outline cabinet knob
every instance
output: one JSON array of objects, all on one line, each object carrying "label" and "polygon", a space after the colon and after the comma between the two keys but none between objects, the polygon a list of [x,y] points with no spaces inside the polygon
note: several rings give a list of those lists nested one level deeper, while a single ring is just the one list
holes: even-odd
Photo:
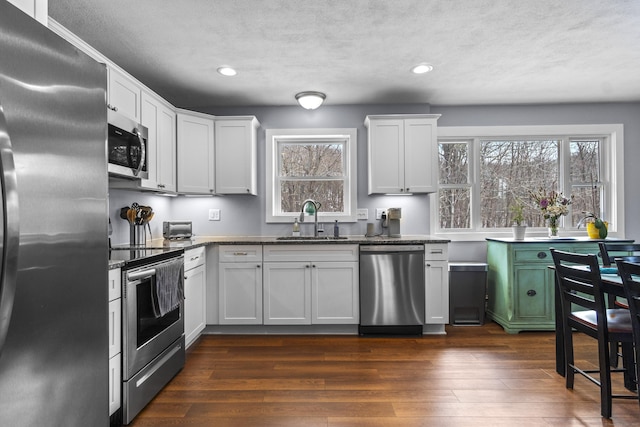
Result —
[{"label": "cabinet knob", "polygon": [[547,253],[543,251],[539,252],[538,251],[537,257],[540,259],[545,259],[547,257]]},{"label": "cabinet knob", "polygon": [[536,295],[537,293],[536,291],[531,289],[527,291],[527,296],[528,296],[532,297]]},{"label": "cabinet knob", "polygon": [[310,266],[309,265],[305,265],[306,268],[310,268]]},{"label": "cabinet knob", "polygon": [[431,264],[428,264],[427,262],[426,267],[431,267]]},{"label": "cabinet knob", "polygon": [[261,265],[257,264],[259,265],[256,265],[256,268],[259,268],[257,269],[261,268]]},{"label": "cabinet knob", "polygon": [[406,192],[410,192],[410,188],[406,188]]},{"label": "cabinet knob", "polygon": [[246,191],[247,193],[251,193],[250,189],[247,188]]},{"label": "cabinet knob", "polygon": [[114,106],[110,104],[107,104],[107,108],[113,111],[117,111],[117,107]]}]

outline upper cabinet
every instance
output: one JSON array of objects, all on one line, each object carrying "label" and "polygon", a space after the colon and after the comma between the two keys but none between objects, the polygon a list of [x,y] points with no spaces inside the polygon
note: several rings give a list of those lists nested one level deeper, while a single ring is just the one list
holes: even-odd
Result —
[{"label": "upper cabinet", "polygon": [[437,191],[438,167],[437,132],[437,119],[441,116],[436,114],[422,114],[418,115],[386,115],[366,116],[365,125],[368,129],[368,176],[369,194],[382,194],[429,193]]},{"label": "upper cabinet", "polygon": [[179,193],[196,195],[219,194],[257,194],[257,130],[259,123],[254,116],[217,117],[178,109],[177,120],[177,174],[178,178],[177,187]]},{"label": "upper cabinet", "polygon": [[141,179],[140,188],[149,190],[165,192],[176,192],[176,114],[172,106],[150,93],[142,91],[141,124],[148,128],[148,167],[149,179]]},{"label": "upper cabinet", "polygon": [[207,115],[178,109],[177,117],[177,188],[179,193],[188,194],[215,194],[215,186],[214,169],[215,165],[214,140],[214,117]]},{"label": "upper cabinet", "polygon": [[138,122],[141,122],[141,105],[142,91],[141,87],[138,83],[112,67],[108,67],[107,106],[111,109]]},{"label": "upper cabinet", "polygon": [[27,14],[35,19],[42,24],[46,26],[48,25],[48,0],[9,0],[9,3],[11,3],[20,9]]},{"label": "upper cabinet", "polygon": [[255,116],[238,116],[236,117],[216,117],[215,122],[215,174],[216,194],[244,194],[257,195],[257,129],[260,125]]}]

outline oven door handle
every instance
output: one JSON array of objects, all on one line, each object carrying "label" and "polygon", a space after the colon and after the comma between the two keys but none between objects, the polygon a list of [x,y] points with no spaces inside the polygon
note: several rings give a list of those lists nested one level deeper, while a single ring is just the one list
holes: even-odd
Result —
[{"label": "oven door handle", "polygon": [[138,271],[127,273],[127,279],[130,283],[131,282],[148,278],[156,275],[156,269],[150,269],[146,270]]}]

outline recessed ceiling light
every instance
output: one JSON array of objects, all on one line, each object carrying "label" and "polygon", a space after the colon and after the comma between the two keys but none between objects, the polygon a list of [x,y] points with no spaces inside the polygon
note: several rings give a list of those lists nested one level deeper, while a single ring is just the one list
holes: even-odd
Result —
[{"label": "recessed ceiling light", "polygon": [[425,63],[422,63],[415,66],[411,69],[411,72],[415,74],[422,74],[427,73],[433,70],[433,66],[429,64]]},{"label": "recessed ceiling light", "polygon": [[217,72],[225,76],[235,76],[237,73],[238,72],[234,69],[230,67],[226,66],[222,66],[217,69]]}]

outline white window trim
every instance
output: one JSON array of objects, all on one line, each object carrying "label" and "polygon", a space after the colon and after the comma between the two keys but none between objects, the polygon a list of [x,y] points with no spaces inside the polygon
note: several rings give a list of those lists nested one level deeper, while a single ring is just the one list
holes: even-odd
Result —
[{"label": "white window trim", "polygon": [[[604,146],[602,150],[602,180],[608,181],[611,190],[605,203],[606,220],[610,223],[610,227],[608,237],[625,238],[624,197],[624,124],[586,124],[584,125],[541,125],[519,126],[468,126],[454,127],[438,126],[438,139],[456,139],[465,140],[488,137],[503,137],[508,138],[521,136],[550,135],[569,135],[577,137],[584,137],[605,136]],[[463,230],[457,231],[451,230],[443,231],[438,228],[437,192],[430,195],[430,224],[431,234],[454,241],[483,241],[487,238],[512,238],[513,234],[511,228],[497,229],[490,232]],[[470,153],[470,164],[474,185],[478,185],[477,169],[475,163],[477,158],[474,147]],[[586,231],[582,229],[567,229],[562,232],[562,237],[586,237]],[[526,238],[546,238],[546,230],[537,229],[527,229]]]},{"label": "white window trim", "polygon": [[298,215],[294,213],[280,214],[275,211],[278,201],[274,200],[278,193],[275,173],[277,169],[277,141],[282,138],[288,140],[296,138],[313,140],[322,139],[339,139],[346,140],[345,161],[346,174],[345,195],[345,214],[341,215],[325,212],[321,208],[318,212],[318,221],[327,222],[337,221],[342,222],[357,222],[357,128],[324,128],[322,129],[267,129],[265,133],[266,137],[265,170],[266,196],[266,223],[290,223]]}]

